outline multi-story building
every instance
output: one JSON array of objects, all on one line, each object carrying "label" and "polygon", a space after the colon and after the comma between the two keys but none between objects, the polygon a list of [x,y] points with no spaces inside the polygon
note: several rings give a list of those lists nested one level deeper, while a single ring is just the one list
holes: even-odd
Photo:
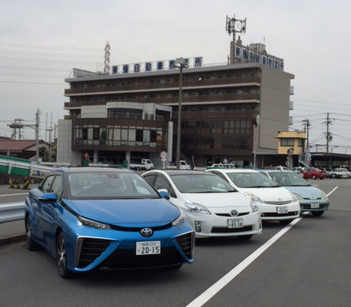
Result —
[{"label": "multi-story building", "polygon": [[[275,164],[278,158],[276,136],[279,131],[288,131],[291,88],[290,82],[295,76],[283,71],[283,60],[267,55],[264,45],[255,44],[250,47],[243,47],[239,39],[237,44],[231,44],[231,59],[227,65],[190,67],[182,69],[181,158],[197,166],[226,161],[241,165],[255,164],[259,166]],[[93,162],[121,163],[121,161],[147,157],[153,160],[156,165],[161,165],[159,156],[161,151],[167,151],[169,160],[174,162],[176,150],[180,71],[176,69],[164,70],[157,66],[155,72],[150,69],[150,63],[146,63],[148,68],[141,72],[140,65],[132,72],[113,70],[113,74],[100,74],[76,70],[72,78],[66,79],[70,86],[64,93],[69,99],[64,108],[69,111],[69,115],[59,122],[58,145],[58,160],[81,164],[85,153],[89,154]]]}]

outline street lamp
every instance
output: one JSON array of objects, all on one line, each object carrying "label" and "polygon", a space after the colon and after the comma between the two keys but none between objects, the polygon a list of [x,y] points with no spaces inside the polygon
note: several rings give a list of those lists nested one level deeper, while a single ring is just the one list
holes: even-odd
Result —
[{"label": "street lamp", "polygon": [[181,132],[181,123],[182,103],[182,70],[186,63],[185,59],[181,57],[182,58],[177,58],[175,62],[175,67],[179,68],[180,75],[179,84],[179,97],[178,116],[177,136],[177,143],[176,158],[176,162],[177,170],[181,169],[180,168],[180,152]]}]

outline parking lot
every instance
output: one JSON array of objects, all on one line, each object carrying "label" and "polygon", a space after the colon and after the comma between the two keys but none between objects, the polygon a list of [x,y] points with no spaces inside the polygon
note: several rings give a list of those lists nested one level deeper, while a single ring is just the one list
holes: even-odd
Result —
[{"label": "parking lot", "polygon": [[[276,222],[266,222],[263,226],[263,233],[247,241],[231,238],[198,239],[196,243],[194,264],[184,265],[179,271],[165,270],[119,271],[101,270],[78,276],[71,280],[63,280],[58,276],[55,261],[43,250],[28,252],[23,241],[0,246],[0,287],[1,305],[6,306],[101,306],[105,305],[118,306],[255,306],[265,307],[284,306],[351,307],[351,268],[350,263],[351,245],[350,232],[351,204],[349,198],[351,179],[309,180],[329,195],[330,209],[321,217],[305,215],[286,226]],[[26,191],[20,190],[11,190],[2,185],[0,194],[15,194],[0,197],[0,203],[16,202],[24,199]],[[21,223],[0,224],[0,233],[21,232]]]}]

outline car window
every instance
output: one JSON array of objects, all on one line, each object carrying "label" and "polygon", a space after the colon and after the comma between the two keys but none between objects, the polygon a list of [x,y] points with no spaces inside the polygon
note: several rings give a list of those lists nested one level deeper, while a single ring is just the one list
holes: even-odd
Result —
[{"label": "car window", "polygon": [[40,186],[39,189],[42,190],[43,193],[47,193],[51,192],[51,186],[53,181],[55,177],[55,175],[50,175],[46,177]]},{"label": "car window", "polygon": [[236,190],[228,184],[228,183],[218,176],[210,174],[188,174],[186,175],[172,175],[171,177],[174,183],[180,192],[185,193],[212,193],[235,192]]},{"label": "car window", "polygon": [[225,176],[225,175],[218,171],[213,171],[212,173],[216,174],[218,176],[223,179],[227,182],[228,182],[228,180]]},{"label": "car window", "polygon": [[69,189],[72,197],[85,199],[89,198],[96,199],[122,199],[129,198],[127,199],[140,198],[158,198],[160,197],[154,189],[140,176],[134,173],[110,173],[101,171],[101,173],[93,172],[95,173],[73,173],[69,175]]},{"label": "car window", "polygon": [[280,186],[278,184],[266,176],[260,173],[252,172],[230,172],[232,173],[227,173],[228,177],[232,180],[235,185],[242,188],[267,188]]},{"label": "car window", "polygon": [[143,175],[143,178],[153,186],[154,186],[156,177],[156,174],[154,173],[150,173],[152,174]]},{"label": "car window", "polygon": [[56,194],[58,199],[60,200],[62,196],[62,190],[63,192],[62,183],[62,179],[61,175],[56,175],[51,187],[51,192]]},{"label": "car window", "polygon": [[281,186],[309,186],[310,184],[299,175],[293,172],[290,173],[286,172],[271,172],[270,175],[273,180],[278,184]]},{"label": "car window", "polygon": [[156,190],[165,189],[167,190],[169,194],[173,197],[176,197],[176,195],[170,183],[164,176],[160,175],[159,174],[156,178],[154,186]]}]

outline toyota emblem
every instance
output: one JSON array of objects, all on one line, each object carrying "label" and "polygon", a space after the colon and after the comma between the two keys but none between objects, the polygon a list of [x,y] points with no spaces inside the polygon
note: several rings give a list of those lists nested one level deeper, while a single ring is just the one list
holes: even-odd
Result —
[{"label": "toyota emblem", "polygon": [[140,232],[142,236],[146,237],[150,237],[153,233],[152,229],[150,228],[142,228]]},{"label": "toyota emblem", "polygon": [[231,216],[237,216],[238,215],[238,211],[237,210],[233,210],[230,212]]}]

